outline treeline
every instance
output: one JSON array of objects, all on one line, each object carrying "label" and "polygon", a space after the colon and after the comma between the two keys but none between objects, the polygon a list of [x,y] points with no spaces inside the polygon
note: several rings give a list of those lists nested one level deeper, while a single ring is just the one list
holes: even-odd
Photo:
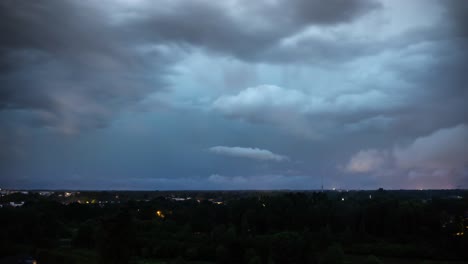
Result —
[{"label": "treeline", "polygon": [[402,199],[391,192],[381,190],[365,196],[342,193],[285,193],[273,195],[260,195],[231,200],[219,204],[206,200],[199,202],[195,199],[184,201],[175,201],[161,197],[147,201],[131,201],[116,205],[71,204],[65,205],[42,198],[29,201],[21,208],[0,208],[0,224],[2,231],[0,238],[0,254],[4,256],[18,254],[30,254],[36,256],[40,263],[135,263],[147,260],[166,260],[179,263],[190,261],[201,261],[212,263],[345,263],[347,255],[363,255],[368,263],[380,263],[379,257],[396,257],[441,260],[468,260],[468,232],[465,214],[468,207],[468,199]]}]

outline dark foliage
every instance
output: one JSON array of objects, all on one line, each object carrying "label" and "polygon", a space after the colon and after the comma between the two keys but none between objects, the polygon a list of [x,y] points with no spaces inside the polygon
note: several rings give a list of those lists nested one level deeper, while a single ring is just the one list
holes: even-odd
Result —
[{"label": "dark foliage", "polygon": [[[152,197],[150,192],[143,195],[145,199],[139,199],[138,193],[121,193],[116,203],[117,195],[104,193],[84,193],[80,199],[94,201],[89,203],[64,202],[54,196],[46,198],[35,195],[15,195],[10,198],[26,200],[25,204],[17,209],[7,206],[0,209],[0,257],[24,254],[38,257],[40,263],[110,263],[117,264],[136,263],[145,259],[164,259],[172,263],[183,263],[198,261],[225,263],[345,263],[346,255],[362,255],[367,263],[382,263],[381,258],[389,257],[414,258],[434,260],[466,260],[468,246],[467,221],[468,200],[464,198],[452,198],[451,194],[388,191],[381,190],[373,192],[283,193],[243,192],[184,194],[195,198],[175,202],[169,195]],[[98,199],[113,199],[111,203],[99,203]],[[8,195],[1,198],[4,205],[8,200]]]}]

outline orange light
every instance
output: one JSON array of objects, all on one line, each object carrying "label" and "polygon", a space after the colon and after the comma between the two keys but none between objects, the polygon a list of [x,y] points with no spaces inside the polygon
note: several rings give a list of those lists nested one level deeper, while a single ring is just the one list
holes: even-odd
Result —
[{"label": "orange light", "polygon": [[164,218],[166,216],[161,212],[163,211],[158,210],[157,212],[156,210],[156,215],[161,218]]}]

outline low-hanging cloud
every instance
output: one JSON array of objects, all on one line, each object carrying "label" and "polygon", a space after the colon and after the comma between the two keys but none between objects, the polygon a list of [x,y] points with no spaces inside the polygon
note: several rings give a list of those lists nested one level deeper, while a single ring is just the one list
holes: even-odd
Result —
[{"label": "low-hanging cloud", "polygon": [[388,162],[389,154],[385,151],[381,151],[374,149],[369,149],[367,150],[362,150],[357,153],[353,155],[346,166],[346,171],[354,173],[367,173],[375,171],[381,169]]},{"label": "low-hanging cloud", "polygon": [[258,160],[269,161],[277,161],[277,162],[289,160],[287,156],[276,154],[268,150],[256,148],[236,147],[219,146],[215,146],[210,148],[209,147],[209,151],[217,154],[235,157],[238,157]]},{"label": "low-hanging cloud", "polygon": [[426,180],[430,181],[433,186],[454,186],[465,183],[468,170],[468,126],[465,124],[461,124],[454,127],[446,128],[435,131],[431,134],[419,137],[410,143],[402,146],[396,146],[392,149],[378,150],[374,149],[362,150],[352,155],[345,168],[345,172],[357,174],[365,174],[380,177],[390,177],[399,182],[412,181],[416,181],[420,182]]},{"label": "low-hanging cloud", "polygon": [[438,130],[427,136],[420,137],[415,140],[409,145],[405,147],[396,147],[393,152],[398,167],[402,168],[417,169],[460,169],[468,166],[468,126],[465,124],[461,124],[457,126]]},{"label": "low-hanging cloud", "polygon": [[322,96],[311,94],[301,90],[289,89],[274,85],[261,85],[247,88],[234,95],[224,95],[216,99],[212,105],[212,109],[228,117],[240,119],[255,123],[268,123],[273,124],[285,129],[291,130],[296,134],[307,135],[313,131],[322,129],[318,123],[330,123],[339,121],[368,119],[373,117],[378,113],[384,113],[392,108],[397,106],[398,103],[394,102],[394,96],[382,92],[377,90],[370,90],[357,93],[355,92],[345,93],[333,96]]}]

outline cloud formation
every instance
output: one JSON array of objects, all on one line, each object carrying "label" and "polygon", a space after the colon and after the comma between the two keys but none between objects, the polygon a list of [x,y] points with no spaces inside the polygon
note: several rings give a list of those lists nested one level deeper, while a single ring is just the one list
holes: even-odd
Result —
[{"label": "cloud formation", "polygon": [[439,187],[453,187],[463,184],[464,178],[468,170],[468,127],[465,123],[454,127],[440,129],[428,135],[417,138],[409,144],[402,146],[396,146],[392,149],[378,150],[374,149],[362,150],[352,155],[345,169],[347,173],[364,174],[391,179],[401,184],[410,181],[427,181],[436,183],[443,179],[446,184]]},{"label": "cloud formation", "polygon": [[[84,175],[69,186],[92,186],[93,182],[103,187],[111,177],[120,186],[143,186],[155,176],[154,184],[171,188],[205,188],[195,178],[219,187],[238,181],[240,187],[277,178],[272,187],[300,186],[299,181],[320,183],[320,177],[343,187],[394,186],[398,181],[436,187],[468,184],[465,156],[467,115],[468,7],[465,0],[440,1],[334,0],[261,0],[257,1],[235,0],[218,1],[162,0],[156,5],[150,0],[127,1],[19,0],[0,2],[0,186],[58,186],[73,175]],[[216,184],[207,178],[213,171],[225,176]],[[283,162],[289,157],[275,153],[287,153],[295,162]],[[264,149],[233,147],[225,146],[260,146]],[[207,146],[215,146],[221,142],[225,145],[206,151]],[[233,161],[220,155],[245,158]],[[258,159],[271,162],[249,162]],[[338,171],[335,164],[344,164]]]},{"label": "cloud formation", "polygon": [[256,148],[236,147],[219,146],[216,146],[209,148],[209,151],[217,154],[235,157],[238,157],[258,160],[269,161],[285,161],[290,159],[286,156],[276,154],[268,150]]},{"label": "cloud formation", "polygon": [[394,150],[394,154],[396,161],[398,167],[408,169],[461,169],[468,166],[468,126],[465,124],[461,124],[454,127],[441,129],[434,132],[429,135],[417,138],[409,145],[405,147],[396,147]]},{"label": "cloud formation", "polygon": [[89,2],[59,1],[31,1],[7,2],[0,3],[1,31],[3,36],[0,41],[0,111],[9,112],[10,119],[14,119],[17,115],[24,116],[35,126],[52,128],[65,133],[75,133],[85,130],[105,127],[121,112],[153,92],[163,90],[165,86],[164,77],[172,60],[161,46],[144,48],[144,43],[133,40],[126,40],[121,29],[109,22],[110,16],[98,7]]},{"label": "cloud formation", "polygon": [[393,102],[394,96],[382,92],[377,90],[372,90],[361,92],[352,92],[334,95],[314,95],[301,90],[289,89],[273,85],[262,85],[258,86],[246,88],[235,95],[224,95],[216,99],[213,103],[213,109],[228,117],[241,119],[254,123],[261,122],[270,123],[286,129],[292,130],[295,134],[310,135],[323,133],[320,123],[330,126],[337,126],[336,120],[342,123],[353,122],[360,122],[367,119],[372,120],[377,113],[381,114],[389,111],[399,103]]},{"label": "cloud formation", "polygon": [[357,173],[366,173],[373,172],[380,169],[388,162],[389,156],[385,151],[381,151],[373,149],[367,150],[362,150],[352,156],[345,168],[348,172]]},{"label": "cloud formation", "polygon": [[198,46],[211,51],[227,54],[250,61],[272,61],[279,62],[292,59],[300,61],[301,55],[292,53],[292,49],[284,48],[281,44],[282,40],[298,33],[310,26],[331,26],[349,22],[357,19],[374,10],[380,8],[381,4],[372,0],[351,1],[332,0],[325,3],[317,0],[307,1],[303,0],[287,1],[260,1],[252,2],[235,0],[215,3],[207,1],[196,2],[179,0],[161,2],[166,8],[156,8],[148,3],[135,7],[134,12],[141,13],[141,16],[130,19],[129,23],[132,27],[141,28],[146,32],[145,36],[152,41],[163,42],[171,42],[184,45]]},{"label": "cloud formation", "polygon": [[[333,0],[323,4],[319,1],[265,1],[253,3],[241,1],[227,1],[222,3],[185,1],[162,1],[156,9],[151,1],[128,2],[124,1],[115,2],[105,1],[99,3],[66,1],[41,1],[27,1],[13,2],[7,1],[0,4],[1,30],[3,36],[0,42],[0,111],[7,111],[14,117],[19,111],[35,125],[52,128],[65,133],[76,133],[82,130],[105,127],[124,110],[128,109],[152,93],[160,91],[167,87],[166,76],[181,49],[201,48],[209,52],[229,54],[247,60],[269,60],[283,52],[270,51],[279,48],[282,39],[295,34],[311,25],[330,26],[350,22],[381,6],[373,0],[355,1]],[[262,55],[263,50],[270,50],[267,55]]]}]

